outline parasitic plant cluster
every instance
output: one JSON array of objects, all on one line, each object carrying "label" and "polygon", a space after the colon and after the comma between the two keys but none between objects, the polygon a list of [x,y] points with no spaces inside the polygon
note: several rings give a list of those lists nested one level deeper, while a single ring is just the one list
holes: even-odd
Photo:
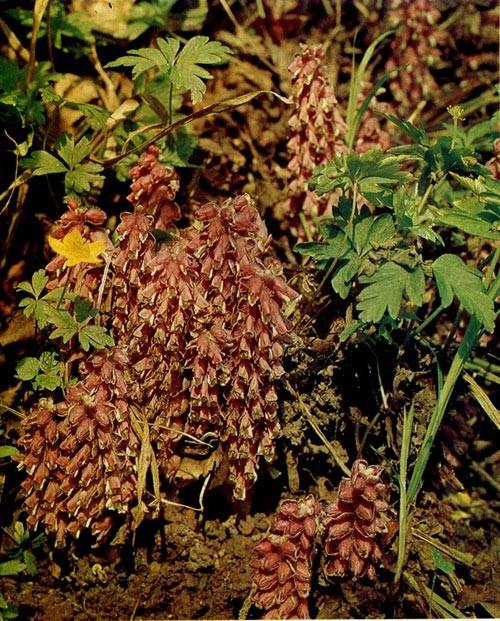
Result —
[{"label": "parasitic plant cluster", "polygon": [[319,503],[311,495],[304,499],[297,500],[287,499],[280,502],[272,532],[255,547],[258,557],[252,563],[254,574],[253,582],[254,588],[253,602],[260,608],[266,611],[264,619],[309,619],[308,599],[312,575],[312,564],[315,548],[315,538],[318,526]]},{"label": "parasitic plant cluster", "polygon": [[[289,158],[288,173],[290,178],[286,198],[279,206],[283,226],[299,242],[306,241],[309,236],[314,237],[317,233],[316,218],[323,216],[331,216],[333,208],[339,198],[339,190],[320,196],[309,187],[309,181],[316,166],[327,164],[336,156],[346,154],[348,150],[345,140],[348,127],[341,112],[326,70],[323,64],[324,54],[322,46],[301,44],[301,53],[297,55],[289,67],[292,77],[290,98],[295,107],[288,122],[290,135],[287,144]],[[390,112],[389,106],[373,98],[363,116],[355,138],[353,149],[359,153],[375,148],[386,150],[391,144],[390,135],[373,111]],[[360,106],[373,85],[369,82],[363,82],[359,97]]]},{"label": "parasitic plant cluster", "polygon": [[23,421],[24,434],[20,442],[25,451],[22,463],[28,474],[22,485],[27,494],[25,503],[30,513],[26,523],[34,529],[40,522],[48,533],[54,533],[57,545],[63,543],[67,533],[78,536],[84,528],[90,527],[98,541],[108,533],[114,522],[111,511],[125,512],[135,497],[136,480],[135,456],[140,448],[138,440],[131,427],[128,414],[127,385],[125,378],[126,356],[118,347],[108,353],[98,352],[84,362],[82,372],[87,374],[81,382],[69,388],[65,400],[55,404],[51,399],[43,399],[31,409]]},{"label": "parasitic plant cluster", "polygon": [[[80,364],[80,382],[70,387],[59,404],[44,398],[30,410],[23,423],[21,464],[28,474],[23,484],[30,513],[28,523],[56,534],[56,543],[63,544],[67,533],[78,536],[87,526],[100,539],[113,525],[113,511],[128,513],[138,497],[139,462],[147,435],[159,470],[171,478],[181,463],[184,437],[202,440],[207,433],[217,437],[225,452],[235,496],[242,499],[256,478],[259,458],[273,459],[275,439],[280,429],[277,416],[278,400],[274,383],[282,374],[281,358],[290,327],[281,312],[283,304],[297,296],[283,278],[281,264],[268,256],[269,238],[264,224],[248,194],[199,208],[194,225],[171,233],[172,241],[159,246],[151,234],[152,226],[171,227],[180,214],[173,201],[178,185],[178,175],[159,163],[157,149],[151,146],[131,172],[133,213],[123,213],[116,231],[120,243],[107,252],[112,276],[106,286],[115,347],[88,355]],[[87,219],[102,233],[103,215],[98,209],[84,210],[72,202],[60,225],[78,226],[85,237],[93,235]],[[94,300],[103,281],[102,266],[87,284],[90,298]],[[82,271],[79,281],[70,281],[73,286],[88,275]],[[65,278],[54,269],[53,279]]]},{"label": "parasitic plant cluster", "polygon": [[415,0],[411,2],[404,0],[391,0],[388,4],[387,16],[391,27],[396,29],[396,33],[391,43],[392,53],[386,65],[386,70],[391,70],[403,67],[389,82],[389,87],[394,97],[400,104],[403,110],[407,111],[420,103],[429,99],[438,92],[438,85],[432,74],[431,69],[439,63],[442,53],[439,47],[445,45],[449,39],[446,31],[438,29],[438,24],[441,18],[441,13],[433,4],[431,0]]},{"label": "parasitic plant cluster", "polygon": [[355,460],[350,476],[341,480],[336,500],[321,510],[320,504],[310,495],[304,500],[284,500],[280,504],[272,532],[256,546],[257,558],[252,564],[254,571],[254,589],[253,602],[266,612],[264,618],[286,619],[299,618],[309,618],[307,601],[312,574],[312,560],[318,548],[323,554],[323,569],[327,578],[340,577],[351,574],[354,579],[364,576],[374,580],[377,566],[383,561],[389,523],[387,498],[388,488],[382,477],[381,466],[369,465],[365,460]]},{"label": "parasitic plant cluster", "polygon": [[[249,196],[243,195],[226,201],[220,207],[210,203],[197,209],[195,226],[179,232],[177,239],[152,257],[147,269],[148,277],[138,294],[139,316],[144,319],[131,336],[130,349],[141,352],[135,368],[139,371],[138,380],[148,395],[154,395],[149,403],[153,437],[159,446],[158,459],[167,467],[175,445],[181,439],[178,430],[200,438],[210,433],[217,436],[227,453],[230,476],[237,498],[244,498],[248,488],[256,479],[258,457],[273,459],[274,439],[279,431],[275,382],[283,373],[281,362],[283,346],[289,327],[281,313],[282,304],[297,296],[281,276],[281,265],[275,260],[267,258],[268,238],[265,226]],[[149,353],[141,351],[144,341],[150,345]]]},{"label": "parasitic plant cluster", "polygon": [[355,577],[367,576],[374,580],[376,573],[376,566],[383,558],[381,539],[387,532],[388,519],[386,513],[388,505],[385,499],[387,492],[387,484],[381,479],[382,471],[381,466],[369,465],[363,460],[356,460],[353,465],[350,477],[343,479],[340,483],[337,499],[327,507],[322,517],[322,529],[325,534],[324,547],[325,557],[324,572],[329,577],[344,576],[348,571]]},{"label": "parasitic plant cluster", "polygon": [[306,241],[306,235],[298,214],[300,213],[311,226],[314,218],[326,214],[330,216],[334,195],[320,197],[309,188],[309,180],[315,167],[331,160],[335,154],[343,153],[347,151],[343,136],[348,128],[338,108],[337,100],[323,63],[324,53],[321,46],[301,44],[301,53],[297,55],[289,67],[292,77],[290,98],[295,108],[289,120],[290,135],[287,145],[289,158],[288,169],[290,180],[287,192],[288,196],[281,206],[282,216],[291,234],[299,241]]}]

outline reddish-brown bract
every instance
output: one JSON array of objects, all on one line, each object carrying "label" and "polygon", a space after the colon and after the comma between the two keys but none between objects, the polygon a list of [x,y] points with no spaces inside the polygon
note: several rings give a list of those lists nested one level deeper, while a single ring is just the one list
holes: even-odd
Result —
[{"label": "reddish-brown bract", "polygon": [[265,611],[264,619],[308,619],[309,615],[307,599],[309,595],[314,551],[314,544],[320,506],[311,495],[302,500],[284,500],[280,503],[272,532],[255,547],[258,557],[251,563],[254,570],[254,603]]},{"label": "reddish-brown bract", "polygon": [[[67,532],[77,535],[87,526],[101,539],[113,525],[111,510],[127,513],[136,500],[139,455],[144,438],[137,425],[146,425],[160,471],[172,480],[179,469],[185,435],[201,439],[207,432],[218,438],[224,448],[235,496],[242,499],[257,477],[258,458],[273,459],[275,439],[280,429],[277,415],[278,401],[274,384],[283,372],[281,360],[289,326],[281,312],[282,304],[298,295],[284,281],[280,262],[267,256],[269,242],[266,227],[248,194],[227,200],[220,206],[211,203],[198,209],[196,225],[173,233],[174,240],[159,247],[151,233],[151,226],[171,227],[180,213],[172,201],[178,186],[177,174],[158,163],[158,150],[151,146],[131,171],[134,180],[129,198],[135,204],[133,213],[123,213],[116,231],[120,240],[117,249],[108,241],[112,278],[109,285],[111,328],[116,344],[113,348],[84,355],[74,346],[80,362],[80,380],[59,404],[43,399],[26,415],[21,445],[25,451],[19,459],[28,473],[23,485],[27,493],[28,524],[35,527],[40,521],[61,545]],[[65,234],[67,226],[78,226],[86,237],[92,234],[86,223],[102,225],[105,216],[98,209],[84,210],[71,202],[69,212],[60,220]],[[70,280],[73,287],[84,279],[89,299],[96,300],[99,278],[82,273],[79,281]],[[141,414],[139,422],[131,417],[134,407]],[[53,271],[51,284],[59,279]]]},{"label": "reddish-brown bract", "polygon": [[355,577],[367,575],[371,579],[375,578],[377,565],[382,559],[381,537],[387,532],[388,518],[386,514],[388,507],[386,500],[388,489],[381,477],[382,471],[381,467],[368,465],[365,460],[356,460],[353,465],[350,478],[345,478],[341,481],[337,500],[327,506],[322,521],[322,529],[325,533],[324,548],[326,559],[324,566],[325,574],[330,577],[343,576],[348,572]]}]

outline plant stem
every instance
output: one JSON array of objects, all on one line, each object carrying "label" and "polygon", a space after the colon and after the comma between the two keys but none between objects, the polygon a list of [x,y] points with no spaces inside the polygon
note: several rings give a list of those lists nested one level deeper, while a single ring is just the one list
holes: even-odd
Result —
[{"label": "plant stem", "polygon": [[[438,388],[438,397],[425,435],[424,440],[416,461],[408,489],[407,500],[407,509],[413,504],[422,485],[424,472],[437,434],[450,399],[456,384],[480,337],[483,329],[481,323],[474,314],[470,319],[463,338],[454,357],[444,384]],[[500,256],[500,248],[497,248],[485,279],[489,286],[488,294],[494,301],[500,293],[500,278],[493,278]]]},{"label": "plant stem", "polygon": [[407,505],[408,509],[415,501],[423,481],[423,476],[434,442],[453,391],[465,364],[472,352],[482,331],[480,322],[476,317],[472,316],[467,327],[465,334],[452,363],[442,389],[439,393],[427,430],[424,440],[416,461],[408,489]]},{"label": "plant stem", "polygon": [[57,304],[56,309],[58,311],[64,299],[71,276],[73,267],[74,266],[71,266],[68,271],[67,279],[66,279],[63,290],[61,294],[61,296]]},{"label": "plant stem", "polygon": [[441,313],[444,308],[444,306],[443,305],[439,305],[439,307],[434,310],[421,324],[414,332],[414,336],[418,335]]},{"label": "plant stem", "polygon": [[409,412],[403,411],[403,419],[402,442],[400,457],[400,462],[399,485],[400,489],[399,510],[399,524],[398,551],[396,569],[394,579],[395,584],[399,582],[403,570],[406,548],[406,541],[407,535],[409,507],[407,503],[407,469],[409,450],[411,441],[414,412],[414,406],[412,402]]}]

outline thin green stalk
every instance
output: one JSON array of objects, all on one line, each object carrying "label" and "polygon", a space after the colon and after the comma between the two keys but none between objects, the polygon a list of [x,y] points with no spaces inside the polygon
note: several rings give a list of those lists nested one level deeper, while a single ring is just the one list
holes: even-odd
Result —
[{"label": "thin green stalk", "polygon": [[407,523],[409,511],[409,507],[407,503],[407,469],[409,449],[411,442],[414,413],[414,405],[412,402],[409,412],[403,411],[403,419],[402,442],[400,457],[399,488],[400,488],[399,511],[399,522],[398,551],[396,569],[394,579],[395,584],[399,582],[403,569],[406,550],[406,544],[408,524]]},{"label": "thin green stalk", "polygon": [[59,309],[64,299],[70,280],[73,268],[73,266],[71,266],[68,271],[67,279],[66,280],[60,297],[56,307],[56,310],[60,310]]},{"label": "thin green stalk", "polygon": [[[425,435],[424,440],[416,461],[408,489],[407,504],[408,509],[414,503],[423,481],[423,477],[432,448],[450,399],[456,384],[482,333],[482,325],[474,314],[470,319],[463,338],[455,355],[443,386],[438,385],[438,397]],[[500,293],[500,278],[492,279],[500,258],[500,248],[497,248],[485,279],[489,286],[488,294],[494,301]],[[440,385],[440,370],[438,366],[438,379]]]},{"label": "thin green stalk", "polygon": [[408,489],[407,506],[410,507],[415,501],[422,484],[424,472],[433,446],[449,401],[465,364],[475,347],[481,331],[481,324],[476,317],[472,316],[467,327],[464,337],[453,360],[442,389],[438,391],[438,397],[426,433],[424,440],[416,461]]},{"label": "thin green stalk", "polygon": [[434,310],[420,325],[413,333],[415,337],[416,336],[419,335],[431,322],[443,311],[444,307],[443,305],[439,305],[439,307]]}]

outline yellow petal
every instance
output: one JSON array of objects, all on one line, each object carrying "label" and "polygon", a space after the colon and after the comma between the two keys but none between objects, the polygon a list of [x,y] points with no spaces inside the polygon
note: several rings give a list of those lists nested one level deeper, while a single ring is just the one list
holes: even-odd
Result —
[{"label": "yellow petal", "polygon": [[100,241],[92,242],[84,239],[78,229],[74,229],[66,235],[63,240],[59,240],[50,236],[48,238],[49,244],[54,251],[66,258],[66,266],[70,267],[82,263],[89,263],[98,264],[102,261],[98,255],[105,251],[105,246],[104,241]]}]

